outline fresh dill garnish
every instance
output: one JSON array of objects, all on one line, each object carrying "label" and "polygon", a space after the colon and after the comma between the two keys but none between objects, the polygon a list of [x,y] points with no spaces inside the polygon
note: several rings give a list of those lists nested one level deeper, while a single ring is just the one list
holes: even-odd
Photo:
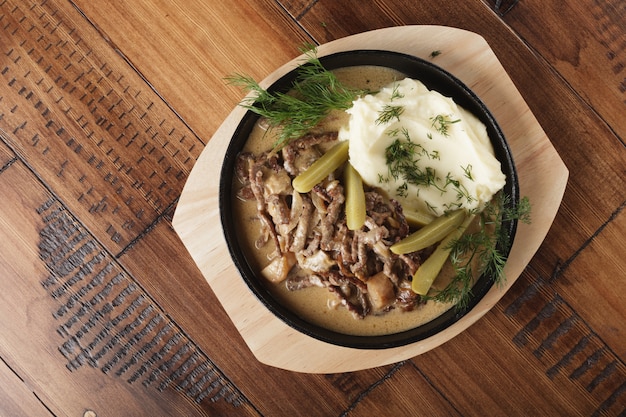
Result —
[{"label": "fresh dill garnish", "polygon": [[444,213],[448,213],[462,208],[462,204],[458,202],[455,203],[449,203],[443,204],[444,210],[445,208]]},{"label": "fresh dill garnish", "polygon": [[[403,126],[400,130],[403,136],[406,141],[410,141],[411,139],[409,130],[405,127]],[[424,150],[425,152],[425,149]]]},{"label": "fresh dill garnish", "polygon": [[430,202],[426,201],[425,202],[428,210],[432,212],[432,213],[436,215],[438,214],[437,207],[431,204]]},{"label": "fresh dill garnish", "polygon": [[457,188],[460,187],[460,181],[453,178],[451,173],[449,172],[446,177],[444,187],[445,189],[448,185],[452,184],[452,185]]},{"label": "fresh dill garnish", "polygon": [[404,94],[401,93],[399,89],[399,85],[398,84],[394,84],[391,97],[390,96],[390,101],[401,98],[404,98]]},{"label": "fresh dill garnish", "polygon": [[385,124],[390,122],[394,119],[400,120],[400,116],[404,111],[404,106],[394,106],[386,104],[379,113],[378,117],[375,121],[376,124]]},{"label": "fresh dill garnish", "polygon": [[[449,192],[456,192],[456,201],[444,206],[446,212],[461,207],[463,202],[472,203],[476,199],[459,179],[454,177],[449,171],[444,178],[439,176],[433,167],[424,166],[423,160],[439,160],[440,156],[438,151],[429,152],[424,146],[411,140],[408,130],[404,127],[387,131],[388,136],[395,139],[385,150],[386,163],[388,170],[388,176],[379,175],[379,183],[388,183],[392,177],[395,181],[402,181],[396,189],[396,194],[401,197],[408,197],[408,185],[427,187],[433,187],[443,194]],[[470,163],[465,167],[461,167],[466,178],[473,180],[471,173],[472,167]],[[436,210],[432,211],[437,214]]]},{"label": "fresh dill garnish", "polygon": [[385,150],[386,165],[388,166],[389,174],[396,180],[407,171],[417,169],[416,163],[414,159],[416,143],[409,141],[402,141],[396,138]]},{"label": "fresh dill garnish", "polygon": [[281,128],[274,148],[281,148],[291,140],[303,136],[311,130],[332,110],[344,110],[350,108],[354,99],[367,91],[352,89],[343,85],[331,71],[326,70],[317,56],[315,47],[308,46],[301,50],[307,58],[306,62],[297,68],[297,76],[290,92],[271,92],[263,88],[251,77],[240,74],[235,74],[225,78],[228,83],[241,88],[250,94],[240,102],[241,106],[265,118],[270,128]]},{"label": "fresh dill garnish", "polygon": [[510,237],[502,225],[514,219],[524,223],[530,223],[531,204],[527,197],[521,198],[516,206],[510,207],[510,197],[499,194],[478,215],[478,230],[474,232],[467,232],[451,243],[451,250],[450,259],[454,267],[455,275],[446,287],[424,298],[442,302],[454,302],[457,309],[465,309],[472,294],[472,287],[475,279],[483,274],[492,277],[497,285],[503,284],[505,280],[504,267],[507,259],[505,255],[501,253],[499,247],[508,247]]},{"label": "fresh dill garnish", "polygon": [[430,167],[423,168],[418,164],[420,156],[430,157],[428,151],[419,144],[410,140],[406,140],[395,139],[385,150],[386,163],[389,175],[396,181],[400,179],[406,183],[416,185],[423,185],[425,186],[434,185],[437,178],[435,170]]},{"label": "fresh dill garnish", "polygon": [[444,115],[440,114],[430,118],[432,123],[432,127],[445,137],[449,135],[448,131],[449,125],[460,122],[460,119],[450,120],[450,115]]},{"label": "fresh dill garnish", "polygon": [[472,175],[472,166],[473,165],[469,164],[465,167],[462,167],[461,165],[462,170],[464,171],[465,177],[472,181],[474,181],[474,179]]},{"label": "fresh dill garnish", "polygon": [[458,185],[460,186],[455,186],[455,189],[457,193],[456,198],[457,201],[460,201],[464,199],[469,203],[471,204],[475,199],[463,184]]},{"label": "fresh dill garnish", "polygon": [[401,197],[408,197],[408,184],[405,182],[396,188],[396,194]]},{"label": "fresh dill garnish", "polygon": [[442,52],[439,50],[435,50],[430,53],[430,57],[433,58],[441,54]]}]

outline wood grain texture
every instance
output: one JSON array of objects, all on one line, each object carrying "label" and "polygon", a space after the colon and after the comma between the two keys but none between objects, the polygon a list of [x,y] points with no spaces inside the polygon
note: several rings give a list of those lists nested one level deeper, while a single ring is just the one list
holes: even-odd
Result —
[{"label": "wood grain texture", "polygon": [[537,0],[520,2],[504,19],[530,44],[544,57],[553,68],[561,74],[593,109],[598,112],[624,144],[626,135],[626,121],[623,116],[626,106],[626,3],[618,0],[599,0],[565,1],[558,4],[548,4]]},{"label": "wood grain texture", "polygon": [[[166,4],[152,0],[143,0],[131,2],[116,0],[108,3],[106,7],[97,2],[79,0],[74,3],[91,19],[103,29],[107,40],[126,57],[152,85],[158,85],[159,92],[182,119],[188,121],[205,144],[241,97],[241,93],[238,89],[226,86],[225,77],[236,72],[249,74],[260,79],[274,70],[277,66],[299,54],[298,47],[311,40],[281,8],[278,3],[269,1],[209,2],[198,0],[177,0]],[[242,56],[253,58],[241,60]]]},{"label": "wood grain texture", "polygon": [[[408,3],[401,1],[235,1],[228,3],[181,1],[94,2],[81,0],[0,0],[0,177],[4,222],[0,234],[14,246],[0,245],[0,272],[4,293],[0,325],[0,358],[7,365],[0,404],[1,415],[83,415],[88,409],[99,415],[367,415],[388,405],[400,415],[417,415],[425,405],[433,415],[524,415],[546,413],[580,415],[622,415],[626,409],[626,377],[624,373],[624,298],[611,284],[624,274],[624,188],[623,80],[625,12],[619,0],[586,0],[553,5],[538,1],[472,0],[451,6],[435,0]],[[120,195],[110,183],[115,174],[128,186],[136,179],[117,171],[111,152],[127,157],[143,179],[177,164],[176,158],[164,152],[168,166],[160,166],[147,149],[114,140],[122,133],[152,141],[148,125],[165,138],[171,130],[176,137],[165,149],[195,158],[240,98],[240,91],[225,85],[222,78],[236,69],[261,79],[298,54],[297,49],[306,39],[321,43],[368,30],[407,24],[450,25],[481,34],[488,42],[570,170],[569,185],[553,227],[526,270],[495,307],[467,331],[438,348],[409,361],[359,372],[319,375],[293,373],[262,365],[252,356],[171,229],[171,215],[193,162],[185,163],[181,179],[165,177],[172,189],[156,213],[149,192],[166,194],[155,184]],[[54,317],[61,305],[41,284],[51,274],[45,261],[39,258],[40,231],[45,228],[46,207],[58,209],[73,221],[59,223],[86,234],[137,287],[169,324],[185,333],[196,358],[210,359],[219,378],[213,379],[188,367],[172,366],[172,377],[187,369],[209,381],[230,381],[242,396],[206,396],[198,402],[173,380],[160,391],[155,384],[144,385],[84,364],[71,371],[61,347],[67,338],[56,331],[71,317],[77,317],[70,331],[89,325],[92,314]],[[133,126],[114,135],[96,122],[121,116],[125,122],[132,116]],[[74,154],[80,144],[109,166],[105,173]],[[76,270],[93,265],[92,279],[101,269],[88,258],[74,258]],[[115,204],[126,206],[127,196],[133,196],[133,210],[111,214]],[[139,343],[127,345],[128,339],[107,354],[114,359],[125,345],[140,353]],[[426,405],[406,400],[423,392],[431,394]],[[133,216],[138,208],[151,215],[138,222]],[[107,104],[92,115],[90,100]],[[91,131],[105,139],[101,146],[87,136]],[[136,310],[126,318],[147,325]],[[71,239],[61,238],[59,248],[72,248]],[[159,333],[142,332],[145,345]],[[512,395],[522,386],[526,401]],[[60,236],[64,228],[52,227],[52,236]],[[66,128],[59,135],[50,120]],[[483,342],[494,339],[494,346],[484,350]],[[74,282],[77,291],[91,280]],[[185,365],[179,354],[171,365]],[[126,298],[122,314],[134,299]],[[87,70],[80,80],[76,68]],[[115,340],[112,333],[101,345]]]},{"label": "wood grain texture", "polygon": [[3,143],[5,142],[0,142],[0,171],[7,169],[10,165],[16,161],[16,158],[12,151]]},{"label": "wood grain texture", "polygon": [[1,411],[6,415],[17,417],[28,417],[48,414],[45,404],[40,401],[33,392],[29,390],[24,381],[17,376],[14,371],[9,368],[6,363],[0,361],[0,403],[2,404]]},{"label": "wood grain texture", "polygon": [[106,240],[112,251],[119,252],[147,227],[175,201],[201,148],[201,144],[192,132],[176,117],[171,117],[171,110],[120,56],[103,41],[92,27],[84,24],[83,17],[67,3],[61,3],[58,8],[51,2],[28,5],[5,1],[1,10],[5,33],[0,42],[4,60],[0,70],[3,86],[3,104],[9,110],[1,113],[0,128],[5,131],[7,143],[40,175],[46,178],[51,188],[67,188],[64,198],[71,209],[85,219],[91,218],[89,226]]},{"label": "wood grain texture", "polygon": [[[156,386],[164,381],[159,374],[149,389],[140,383],[128,384],[125,378],[107,378],[106,384],[97,382],[110,372],[105,368],[116,357],[122,358],[124,363],[138,351],[128,347],[137,331],[132,324],[137,318],[122,295],[130,292],[127,279],[106,280],[87,294],[91,302],[84,302],[76,295],[86,290],[88,283],[80,279],[78,257],[88,246],[82,245],[66,257],[62,255],[63,247],[46,245],[46,226],[68,215],[42,185],[34,178],[23,164],[17,162],[0,174],[0,238],[4,244],[0,259],[2,291],[1,296],[2,337],[0,344],[3,360],[24,382],[54,415],[81,415],[89,409],[106,414],[116,415],[148,413],[154,415],[184,413],[192,416],[198,411],[192,400],[180,401],[175,391],[158,390]],[[73,221],[56,230],[75,230],[74,237],[81,233],[81,226]],[[97,360],[98,351],[102,357],[100,367],[89,361]],[[106,329],[114,334],[115,338],[101,337]],[[56,262],[42,263],[41,258],[51,260],[50,256],[56,257]],[[89,343],[93,344],[94,356],[88,355]],[[8,402],[0,405],[0,410],[9,413],[4,407],[12,404]],[[97,255],[86,259],[93,266]],[[16,201],[21,202],[19,211],[14,209]],[[119,288],[106,289],[114,286],[112,282],[118,282]],[[92,315],[94,311],[102,311],[102,316]],[[80,368],[81,379],[74,375]],[[79,323],[74,319],[89,318]],[[88,263],[80,267],[85,271]]]}]

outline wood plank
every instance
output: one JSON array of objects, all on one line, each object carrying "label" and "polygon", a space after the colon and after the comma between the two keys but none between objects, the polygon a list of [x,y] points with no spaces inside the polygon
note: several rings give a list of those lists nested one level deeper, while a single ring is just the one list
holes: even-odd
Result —
[{"label": "wood plank", "polygon": [[3,59],[0,70],[2,89],[0,128],[5,132],[4,139],[65,201],[114,253],[121,251],[173,203],[182,189],[186,178],[203,146],[194,134],[144,81],[84,19],[69,2],[49,2],[26,4],[4,0],[0,6],[3,29],[0,43]]},{"label": "wood plank", "polygon": [[[184,345],[185,337],[180,333],[180,343],[173,343],[160,357],[155,355],[165,344],[153,335],[168,319],[153,304],[149,315],[149,297],[132,287],[132,278],[126,275],[102,246],[98,244],[33,176],[24,165],[17,162],[0,174],[0,239],[4,244],[0,247],[0,280],[3,290],[0,296],[0,318],[2,331],[0,354],[3,360],[54,415],[82,415],[87,410],[93,410],[99,415],[204,415],[194,398],[201,399],[201,392],[193,396],[179,386],[186,380],[196,387],[196,381],[180,370],[186,358],[174,359],[172,355]],[[207,393],[213,394],[226,385],[219,383]],[[151,330],[148,325],[160,314],[161,319]],[[20,210],[15,210],[15,201],[21,201]],[[177,333],[173,326],[169,337]],[[222,396],[234,391],[225,389]],[[25,402],[23,412],[31,406]]]},{"label": "wood plank", "polygon": [[[470,330],[447,343],[444,349],[437,349],[411,360],[447,397],[463,415],[473,416],[494,415],[592,415],[602,402],[577,382],[560,373],[549,376],[544,372],[543,364],[536,356],[513,343],[516,330],[515,323],[507,323],[508,316],[498,307],[493,310]],[[467,395],[468,389],[472,390],[472,395]],[[445,377],[441,370],[445,365]]]},{"label": "wood plank", "polygon": [[[345,394],[349,398],[356,396],[363,386],[368,386],[374,381],[380,378],[379,372],[374,372],[370,373],[366,373],[366,377],[355,381],[350,375],[346,376],[339,375],[334,377],[318,377],[321,386],[318,392],[323,393],[328,391],[328,384],[335,386],[337,391]],[[290,393],[285,391],[283,386],[281,385],[284,401],[280,401],[276,406],[273,402],[272,405],[291,410],[291,414],[297,413],[299,404],[290,401]],[[332,407],[336,410],[342,410],[343,404],[347,401],[341,394],[332,394],[338,398],[338,403],[331,404],[325,408],[320,410],[320,415],[326,415],[327,407]],[[256,388],[256,394],[258,401],[265,400],[266,394],[262,387],[254,383],[255,378],[252,376],[246,379],[250,384],[254,384]],[[276,381],[283,381],[289,378],[289,374],[281,373],[276,377]],[[303,375],[300,386],[309,382],[307,377]],[[237,366],[246,367],[245,362],[236,363]],[[74,372],[84,372],[82,366]],[[227,358],[226,360],[232,360],[232,358]],[[224,350],[221,352],[228,352]],[[192,317],[191,315],[186,317]]]},{"label": "wood plank", "polygon": [[377,415],[395,415],[399,416],[412,415],[426,415],[434,417],[439,416],[444,417],[466,415],[463,410],[458,409],[456,405],[449,401],[447,393],[443,392],[411,362],[396,364],[388,374],[376,384],[370,387],[364,396],[353,404],[348,410],[351,416],[362,417]]},{"label": "wood plank", "polygon": [[[25,203],[25,213],[15,213],[15,206],[2,198],[0,212],[21,223],[14,235],[3,226],[0,234],[18,245],[9,253],[0,245],[0,278],[18,277],[25,282],[4,295],[33,302],[17,306],[11,312],[16,339],[5,339],[3,318],[0,355],[25,382],[56,415],[81,415],[88,407],[101,415],[153,412],[157,415],[204,414],[217,410],[254,415],[253,408],[264,415],[299,415],[307,407],[316,415],[361,414],[385,401],[400,401],[398,408],[418,412],[403,401],[413,393],[403,385],[440,392],[454,408],[471,415],[481,404],[467,404],[468,393],[501,399],[507,407],[519,400],[506,398],[506,390],[517,390],[508,374],[521,369],[531,382],[537,376],[548,392],[556,391],[559,405],[568,396],[585,411],[619,415],[624,409],[622,327],[590,308],[598,303],[578,304],[588,297],[597,302],[597,292],[606,292],[608,278],[623,271],[620,239],[608,246],[609,237],[623,235],[623,146],[610,144],[619,139],[612,130],[623,129],[623,119],[616,118],[624,103],[602,100],[620,98],[623,54],[619,1],[566,2],[575,9],[588,6],[593,13],[576,16],[576,22],[601,23],[596,27],[564,26],[557,9],[543,10],[539,2],[503,2],[517,5],[504,18],[534,49],[529,49],[477,0],[452,9],[434,0],[413,4],[389,1],[383,3],[304,1],[237,3],[204,5],[201,1],[171,2],[171,9],[159,1],[120,2],[49,2],[0,1],[0,116],[1,130],[12,151],[0,144],[0,176],[0,191],[17,185],[34,190],[30,198],[3,192],[1,196]],[[133,245],[112,244],[105,230],[112,225],[118,232],[134,213],[118,217],[81,209],[73,190],[86,191],[90,188],[68,175],[64,179],[54,178],[68,159],[67,173],[85,174],[99,194],[117,202],[107,177],[72,155],[75,149],[51,128],[35,130],[28,119],[40,124],[50,120],[30,109],[23,77],[28,49],[23,50],[13,31],[23,16],[10,16],[14,9],[22,13],[52,45],[36,45],[42,56],[49,60],[55,51],[70,57],[68,32],[80,33],[84,53],[91,48],[98,65],[107,62],[115,75],[127,70],[119,88],[136,87],[124,103],[147,109],[146,95],[153,86],[166,106],[151,114],[154,126],[164,120],[178,133],[188,128],[200,149],[238,100],[239,92],[223,84],[222,76],[238,69],[260,79],[293,56],[308,32],[321,42],[372,28],[408,23],[441,23],[470,29],[485,35],[525,97],[569,166],[575,171],[562,210],[545,243],[527,271],[499,303],[505,314],[490,313],[461,338],[452,340],[431,353],[450,359],[460,353],[492,363],[491,357],[483,354],[480,342],[499,332],[496,355],[513,358],[512,363],[495,363],[468,375],[457,365],[451,373],[412,363],[347,374],[304,375],[281,371],[258,364],[233,333],[230,323],[218,323],[225,314],[216,307],[204,307],[206,289],[168,230],[167,207],[123,235]],[[163,392],[125,382],[122,377],[83,365],[71,372],[58,349],[66,339],[54,332],[64,323],[50,315],[62,305],[40,287],[50,272],[38,257],[35,229],[46,224],[35,210],[52,198],[19,162],[15,162],[13,150],[26,159],[56,195],[80,216],[72,221],[92,236],[115,263],[131,272],[124,277],[136,281],[173,324],[188,334],[195,353],[216,360],[218,367],[251,403],[236,409],[223,399],[210,406],[205,398],[197,407],[169,385]],[[62,92],[63,97],[40,95],[56,118],[71,121],[64,113],[72,96],[49,76],[46,84]],[[530,388],[528,399],[549,410],[552,399]],[[40,133],[39,143],[52,143],[50,156],[37,155],[45,150],[32,143],[36,131]],[[199,322],[206,318],[226,330],[216,335]],[[321,405],[313,408],[302,387],[310,388]],[[94,154],[107,162],[106,150],[91,144]],[[549,65],[555,65],[571,86],[564,85]],[[586,103],[596,106],[609,125],[605,125]],[[103,133],[112,149],[126,151],[109,139],[116,138]],[[153,206],[139,191],[140,207]],[[293,22],[280,9],[282,5],[300,22]],[[504,408],[488,399],[489,411]],[[267,397],[266,379],[277,396]],[[597,6],[617,13],[597,14]],[[606,46],[604,57],[592,43]],[[475,374],[484,388],[470,384]],[[47,68],[28,63],[41,74]],[[69,396],[59,385],[75,389]],[[152,84],[147,89],[137,72]],[[575,69],[577,47],[582,59]],[[118,89],[115,77],[105,81]],[[94,116],[90,126],[100,132]],[[76,105],[86,113],[89,107],[82,103]],[[609,94],[594,94],[596,86]],[[438,410],[447,408],[437,397]],[[23,333],[26,323],[36,328]],[[511,416],[522,412],[510,406]],[[584,92],[579,97],[570,86]],[[599,289],[588,288],[600,280]],[[46,91],[38,85],[30,91]],[[86,14],[80,17],[73,5]],[[565,51],[556,50],[565,41]],[[27,403],[24,412],[33,415]],[[532,26],[533,33],[522,31]]]},{"label": "wood plank", "polygon": [[[16,160],[15,154],[9,148],[4,142],[0,140],[0,171],[5,169]],[[0,130],[0,138],[2,138],[2,133]]]},{"label": "wood plank", "polygon": [[[562,2],[547,4],[542,0],[520,2],[502,18],[529,44],[580,94],[582,99],[602,117],[621,140],[622,144],[626,141],[626,120],[623,115],[626,108],[626,3],[619,0],[567,0]],[[598,139],[589,136],[591,142]]]},{"label": "wood plank", "polygon": [[87,0],[72,2],[91,20],[97,23],[105,38],[128,58],[133,65],[152,85],[157,86],[161,95],[206,143],[243,95],[239,89],[227,86],[223,78],[236,72],[249,74],[260,79],[273,71],[276,67],[298,55],[299,46],[311,41],[275,1],[236,2],[208,2],[200,0],[177,0],[164,3],[156,0],[141,0],[131,2],[116,0],[104,4]]},{"label": "wood plank", "polygon": [[[570,391],[567,401],[575,403],[580,402],[581,409],[593,409],[594,414],[618,415],[626,408],[626,368],[623,361],[623,356],[617,356],[615,346],[623,346],[622,339],[610,346],[614,339],[605,340],[605,334],[600,334],[576,309],[578,302],[570,302],[565,299],[563,293],[554,289],[549,276],[543,276],[530,267],[513,290],[508,292],[501,302],[502,314],[492,314],[487,319],[499,322],[496,327],[503,328],[502,323],[514,333],[511,337],[511,342],[520,349],[521,355],[526,356],[530,366],[541,372],[558,387],[557,391],[561,396],[563,392]],[[608,325],[620,326],[623,321],[619,317],[609,320]],[[603,330],[602,326],[594,323],[599,330]],[[602,305],[595,300],[591,305]]]},{"label": "wood plank", "polygon": [[625,204],[615,214],[614,219],[610,219],[588,243],[582,251],[571,259],[568,264],[564,266],[555,285],[559,293],[576,312],[578,316],[598,334],[618,357],[626,359],[626,330],[623,325],[626,321],[626,312],[624,308],[624,294],[626,294],[626,280],[621,278],[626,276],[626,266],[623,249],[614,244],[626,237],[626,214],[624,210]]},{"label": "wood plank", "polygon": [[25,385],[23,380],[10,369],[4,361],[0,361],[0,414],[5,416],[20,417],[50,416],[50,412],[41,401],[39,401],[35,394]]}]

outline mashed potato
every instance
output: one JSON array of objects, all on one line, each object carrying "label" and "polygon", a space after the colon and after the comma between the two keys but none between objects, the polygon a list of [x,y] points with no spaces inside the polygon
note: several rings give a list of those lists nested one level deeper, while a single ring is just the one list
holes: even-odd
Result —
[{"label": "mashed potato", "polygon": [[407,209],[438,216],[449,210],[461,208],[469,210],[483,207],[504,185],[506,179],[496,158],[484,125],[473,115],[455,104],[453,100],[435,91],[429,91],[421,82],[407,78],[382,88],[377,94],[364,96],[356,100],[348,111],[349,123],[340,129],[339,139],[349,140],[349,153],[350,163],[359,173],[366,184],[381,188],[391,197],[396,199]]}]

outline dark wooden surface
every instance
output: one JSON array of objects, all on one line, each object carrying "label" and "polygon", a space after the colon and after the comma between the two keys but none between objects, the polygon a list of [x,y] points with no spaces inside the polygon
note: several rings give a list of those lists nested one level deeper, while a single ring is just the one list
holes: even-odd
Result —
[{"label": "dark wooden surface", "polygon": [[[0,393],[0,416],[162,416],[223,415],[243,416],[500,415],[626,415],[626,405],[626,169],[626,3],[618,0],[514,1],[422,2],[386,1],[236,1],[225,3],[185,0],[160,1],[0,0]],[[515,285],[483,319],[441,347],[401,363],[352,373],[316,375],[289,372],[260,364],[250,353],[171,227],[171,218],[188,175],[205,144],[242,96],[222,78],[236,71],[261,79],[297,54],[303,42],[322,43],[367,30],[406,24],[433,24],[460,27],[480,34],[488,41],[571,172],[561,209],[544,243]]]}]

